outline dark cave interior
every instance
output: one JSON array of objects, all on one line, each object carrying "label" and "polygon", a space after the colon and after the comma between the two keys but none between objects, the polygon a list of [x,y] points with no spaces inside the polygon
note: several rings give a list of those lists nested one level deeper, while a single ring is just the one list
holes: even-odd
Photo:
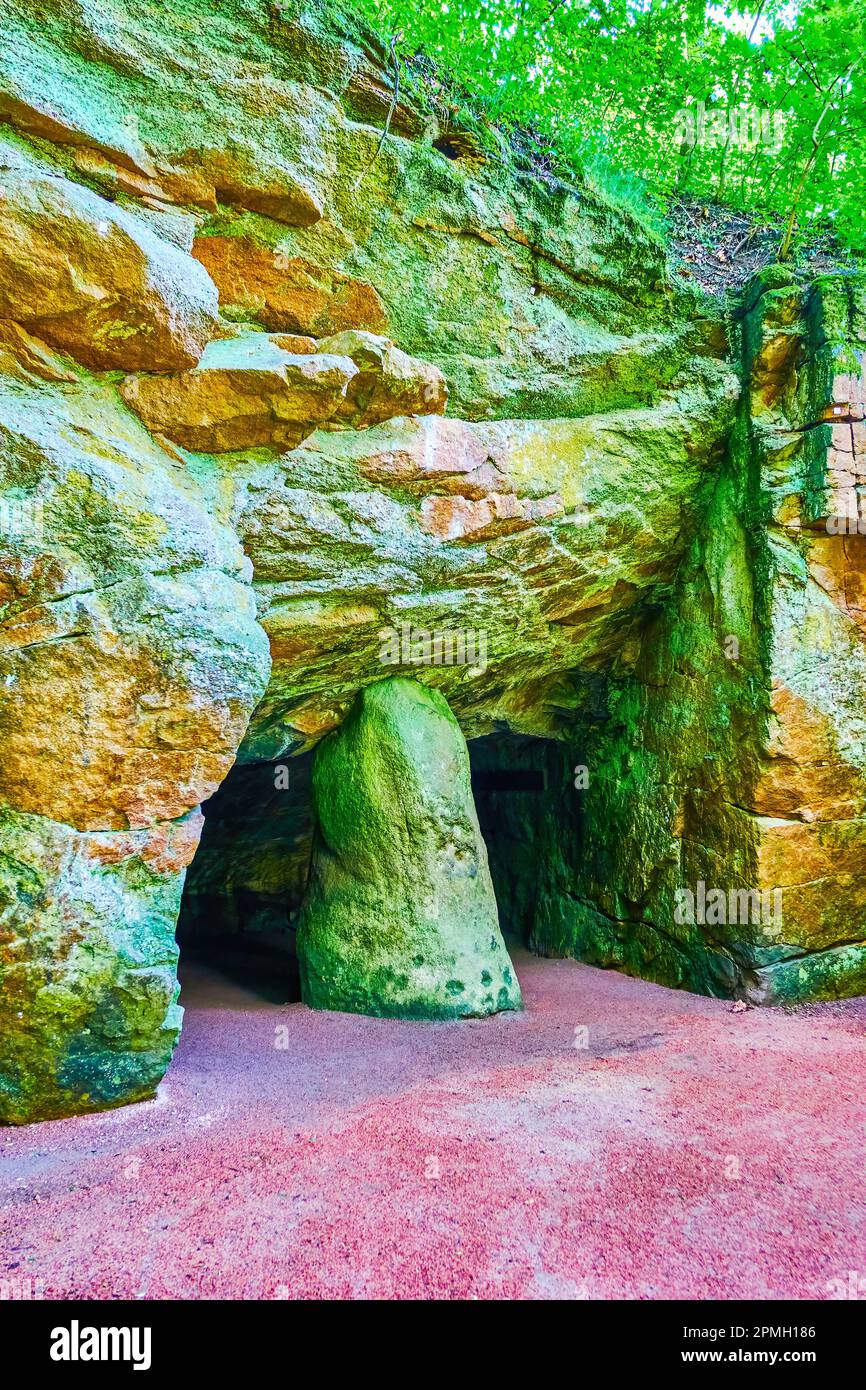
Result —
[{"label": "dark cave interior", "polygon": [[[301,998],[294,935],[305,890],[314,833],[312,794],[312,752],[283,761],[237,765],[204,808],[205,825],[200,845],[187,874],[177,931],[182,967],[194,961],[274,1001],[291,1002]],[[571,793],[571,756],[563,742],[502,732],[468,741],[473,793],[488,858],[505,939],[520,946],[533,946],[539,908],[566,856],[580,852],[580,799]]]}]

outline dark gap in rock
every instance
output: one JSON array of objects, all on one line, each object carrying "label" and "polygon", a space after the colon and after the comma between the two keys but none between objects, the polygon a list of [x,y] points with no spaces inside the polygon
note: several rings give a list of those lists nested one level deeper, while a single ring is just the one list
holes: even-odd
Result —
[{"label": "dark gap in rock", "polygon": [[297,914],[305,890],[312,846],[313,824],[311,781],[312,753],[278,762],[235,766],[213,797],[203,805],[205,823],[200,845],[187,872],[176,936],[181,949],[180,972],[184,987],[204,969],[271,1002],[291,1002],[301,998],[295,944]]},{"label": "dark gap in rock", "polygon": [[473,776],[473,791],[477,798],[478,793],[520,791],[545,791],[545,776],[543,770],[516,769],[479,769]]},{"label": "dark gap in rock", "polygon": [[558,897],[561,878],[569,874],[581,855],[582,821],[582,798],[573,785],[573,765],[577,760],[569,746],[556,740],[498,733],[468,742],[474,798],[487,851],[503,934],[511,941],[529,947],[546,938],[543,919],[546,905]]},{"label": "dark gap in rock", "polygon": [[459,141],[443,136],[433,142],[433,147],[450,160],[459,160],[464,156],[465,151],[462,145]]},{"label": "dark gap in rock", "polygon": [[[205,823],[199,848],[187,872],[177,930],[184,998],[198,993],[203,980],[239,987],[249,996],[273,1002],[291,1002],[301,998],[294,935],[309,871],[314,825],[311,782],[312,753],[278,762],[237,765],[203,808]],[[499,733],[469,742],[473,794],[488,854],[502,930],[511,943],[545,948],[545,907],[559,895],[560,881],[580,855],[582,796],[572,787],[574,752],[558,740]]]}]

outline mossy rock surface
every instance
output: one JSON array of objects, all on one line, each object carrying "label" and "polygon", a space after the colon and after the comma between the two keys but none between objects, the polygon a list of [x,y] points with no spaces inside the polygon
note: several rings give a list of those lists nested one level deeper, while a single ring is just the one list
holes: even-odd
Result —
[{"label": "mossy rock surface", "polygon": [[304,999],[313,1007],[395,1017],[448,1018],[485,1015],[521,1006],[520,988],[500,932],[495,896],[472,796],[468,754],[461,730],[442,695],[408,678],[391,678],[365,689],[342,728],[324,741],[315,758],[314,791],[319,824],[308,893],[299,924],[298,943]]}]

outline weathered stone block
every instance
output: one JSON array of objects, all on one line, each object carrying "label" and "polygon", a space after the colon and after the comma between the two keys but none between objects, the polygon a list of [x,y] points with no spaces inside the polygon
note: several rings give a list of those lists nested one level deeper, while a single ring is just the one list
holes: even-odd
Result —
[{"label": "weathered stone block", "polygon": [[327,738],[316,753],[313,783],[319,826],[312,862],[310,883],[297,934],[304,1000],[314,1007],[389,1016],[443,1018],[483,1015],[521,1006],[520,989],[501,936],[486,852],[472,799],[468,753],[461,732],[443,697],[415,681],[395,677],[366,687],[341,730]]},{"label": "weathered stone block", "polygon": [[195,365],[216,326],[217,290],[203,266],[172,244],[157,237],[142,220],[82,186],[63,179],[0,168],[0,192],[3,214],[0,224],[0,315],[24,324],[36,336],[66,350],[89,367],[168,371]]},{"label": "weathered stone block", "polygon": [[248,334],[211,342],[194,370],[169,376],[137,376],[128,378],[121,389],[128,404],[139,413],[148,426],[194,451],[223,452],[270,445],[292,448],[337,412],[358,369],[348,356],[329,353],[298,355],[287,351],[267,334]]}]

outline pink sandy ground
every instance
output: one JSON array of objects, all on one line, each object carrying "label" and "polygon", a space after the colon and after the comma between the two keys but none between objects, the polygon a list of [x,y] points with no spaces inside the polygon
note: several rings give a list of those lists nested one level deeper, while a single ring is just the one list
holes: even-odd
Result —
[{"label": "pink sandy ground", "polygon": [[852,1269],[866,1278],[866,1000],[819,1006],[794,1014],[771,1009],[734,1013],[731,1006],[566,961],[539,960],[517,954],[527,1009],[523,1014],[449,1024],[391,1022],[272,1004],[199,969],[187,984],[185,1032],[158,1100],[126,1109],[0,1133],[0,1280],[29,1280],[48,1297],[317,1298],[827,1298]]}]

